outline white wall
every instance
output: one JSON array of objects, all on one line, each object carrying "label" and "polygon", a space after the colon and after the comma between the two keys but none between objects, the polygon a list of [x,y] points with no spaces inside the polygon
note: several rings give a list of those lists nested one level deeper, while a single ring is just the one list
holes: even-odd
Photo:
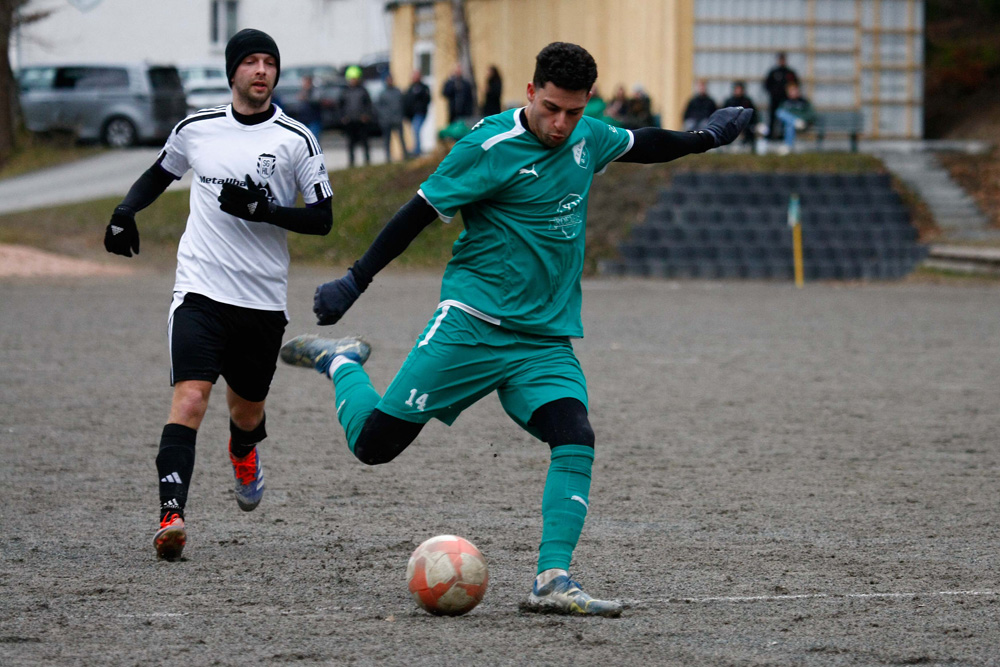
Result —
[{"label": "white wall", "polygon": [[[62,62],[143,60],[178,64],[223,61],[224,44],[213,46],[210,42],[210,0],[98,0],[95,7],[83,12],[68,0],[31,0],[21,11],[27,14],[42,10],[54,10],[52,16],[23,28],[20,40],[12,41],[10,56],[13,66]],[[284,65],[324,63],[343,65],[389,49],[390,27],[383,0],[239,0],[238,28],[257,27],[276,39]],[[77,0],[76,5],[85,6],[94,4],[95,0]]]}]

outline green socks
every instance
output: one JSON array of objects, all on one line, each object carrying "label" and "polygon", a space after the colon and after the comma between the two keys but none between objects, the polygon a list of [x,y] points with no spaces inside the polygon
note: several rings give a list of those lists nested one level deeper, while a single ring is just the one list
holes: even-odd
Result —
[{"label": "green socks", "polygon": [[551,449],[551,461],[544,489],[542,503],[543,528],[539,552],[538,573],[554,568],[568,570],[573,552],[580,537],[588,508],[592,466],[594,458],[594,448],[580,445],[562,445]]},{"label": "green socks", "polygon": [[333,379],[337,417],[345,431],[350,451],[354,454],[355,444],[367,420],[380,400],[380,396],[374,388],[367,374],[359,363],[344,363],[333,372]]}]

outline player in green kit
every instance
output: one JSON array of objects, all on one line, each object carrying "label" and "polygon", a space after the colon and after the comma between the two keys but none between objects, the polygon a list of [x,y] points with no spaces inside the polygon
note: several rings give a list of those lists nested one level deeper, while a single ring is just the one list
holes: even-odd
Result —
[{"label": "player in green kit", "polygon": [[676,132],[650,127],[630,132],[582,115],[598,72],[592,56],[580,46],[558,42],[546,46],[537,56],[535,73],[527,88],[528,106],[487,117],[456,145],[411,199],[394,216],[343,278],[318,286],[313,306],[321,326],[336,323],[382,269],[437,217],[449,221],[461,210],[464,226],[444,274],[439,305],[383,397],[377,393],[362,367],[371,350],[365,341],[355,338],[334,340],[310,336],[295,337],[282,347],[281,358],[289,364],[312,367],[333,380],[336,412],[353,454],[370,466],[391,461],[408,446],[432,417],[451,425],[463,410],[495,390],[510,418],[551,447],[551,461],[542,497],[543,526],[536,579],[522,610],[619,616],[623,607],[617,602],[591,598],[567,573],[587,514],[595,438],[589,421],[586,381],[569,339],[582,336],[581,283],[588,198],[593,177],[613,161],[646,163],[663,162],[733,142],[749,122],[753,111],[735,107],[717,111],[702,132]]}]

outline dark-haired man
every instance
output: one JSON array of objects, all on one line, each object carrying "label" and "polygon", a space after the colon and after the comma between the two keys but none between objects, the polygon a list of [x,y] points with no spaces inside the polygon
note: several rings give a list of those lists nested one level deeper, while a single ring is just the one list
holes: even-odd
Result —
[{"label": "dark-haired man", "polygon": [[[180,557],[187,540],[184,513],[194,464],[196,433],[205,414],[211,389],[220,375],[226,379],[230,423],[229,452],[235,478],[235,497],[241,510],[253,511],[264,494],[264,477],[257,445],[266,437],[264,407],[285,327],[289,257],[286,240],[287,232],[326,235],[332,227],[331,187],[318,141],[305,125],[285,115],[271,100],[280,72],[280,55],[273,38],[259,30],[245,29],[233,36],[225,49],[226,69],[232,92],[232,104],[199,111],[180,122],[173,130],[154,165],[140,176],[113,214],[104,236],[107,251],[129,257],[139,251],[139,237],[134,217],[190,168],[195,170],[190,193],[190,214],[179,244],[174,296],[167,321],[173,398],[156,459],[160,500],[160,526],[153,538],[158,557],[171,560]],[[300,191],[307,207],[293,207]]]},{"label": "dark-haired man", "polygon": [[320,325],[335,324],[379,272],[438,216],[448,222],[461,210],[465,227],[443,276],[440,305],[383,397],[378,395],[362,367],[371,349],[360,339],[331,340],[309,336],[296,337],[283,346],[281,356],[289,364],[312,367],[334,380],[336,411],[354,456],[368,465],[388,462],[403,451],[432,417],[451,424],[464,409],[495,390],[510,418],[551,447],[551,461],[542,497],[543,524],[537,574],[523,610],[617,616],[623,607],[617,602],[593,599],[569,576],[568,569],[588,510],[595,437],[588,418],[586,381],[569,339],[583,335],[580,311],[586,213],[591,180],[612,161],[663,162],[734,141],[748,121],[750,112],[738,108],[718,110],[702,132],[674,132],[652,127],[628,131],[582,115],[598,72],[592,56],[579,45],[557,42],[538,53],[533,80],[527,84],[527,106],[487,117],[457,144],[411,200],[401,208],[344,277],[318,287],[313,305]]},{"label": "dark-haired man", "polygon": [[763,82],[764,88],[767,92],[770,100],[769,111],[769,127],[768,136],[770,141],[776,141],[780,139],[779,127],[781,122],[777,115],[777,111],[787,98],[787,88],[789,84],[798,82],[798,74],[788,66],[786,53],[779,51],[776,55],[776,65],[769,70]]}]

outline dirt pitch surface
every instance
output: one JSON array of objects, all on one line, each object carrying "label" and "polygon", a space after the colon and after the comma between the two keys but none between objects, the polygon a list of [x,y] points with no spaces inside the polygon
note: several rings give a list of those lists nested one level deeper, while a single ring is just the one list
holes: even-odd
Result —
[{"label": "dirt pitch surface", "polygon": [[[490,396],[448,428],[435,421],[395,463],[370,469],[351,458],[336,420],[331,388],[313,371],[279,366],[268,402],[268,440],[262,447],[269,489],[256,512],[242,513],[233,499],[224,395],[217,389],[199,437],[199,456],[188,508],[189,542],[182,562],[156,562],[152,546],[157,500],[154,458],[169,399],[165,323],[173,276],[141,273],[127,278],[3,279],[0,303],[0,664],[361,664],[370,665],[544,664],[805,665],[1000,665],[1000,447],[1000,288],[898,284],[860,286],[684,283],[594,280],[585,283],[586,338],[575,345],[589,379],[598,450],[589,516],[573,572],[593,594],[620,597],[628,606],[621,620],[525,615],[517,610],[534,573],[547,448],[518,429]],[[368,367],[377,388],[384,389],[437,304],[437,274],[383,275],[331,334],[363,333],[375,346]],[[404,586],[406,560],[417,543],[440,532],[462,534],[483,549],[492,571],[484,603],[463,618],[434,618],[415,608]],[[288,335],[321,331],[312,324],[311,297],[316,283],[337,273],[295,272]]]}]

